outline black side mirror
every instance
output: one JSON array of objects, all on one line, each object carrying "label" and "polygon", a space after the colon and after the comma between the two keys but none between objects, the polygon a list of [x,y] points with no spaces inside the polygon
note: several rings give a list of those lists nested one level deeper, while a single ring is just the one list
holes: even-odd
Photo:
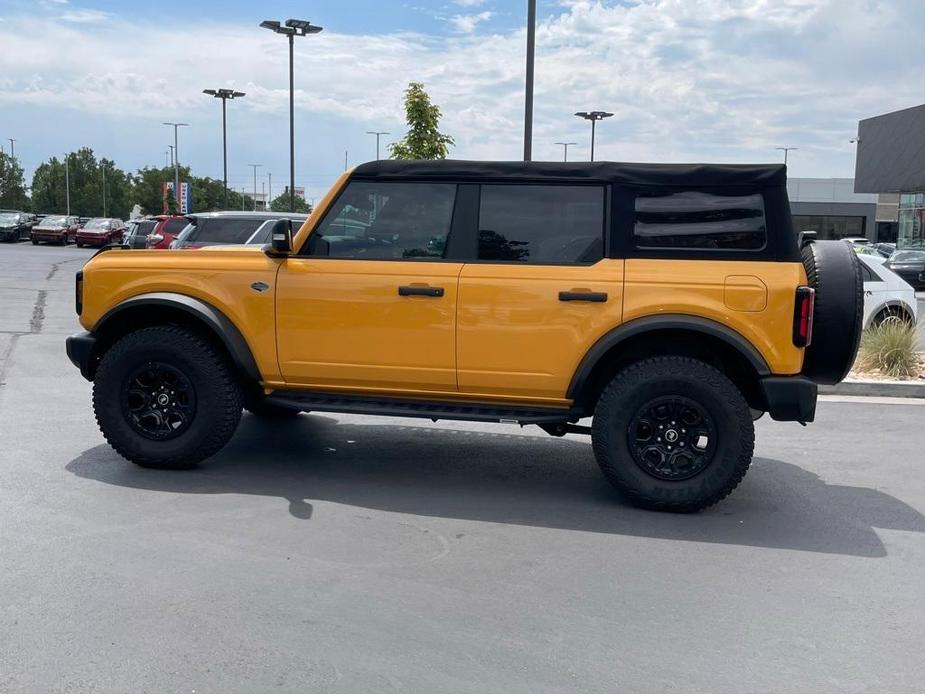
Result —
[{"label": "black side mirror", "polygon": [[292,251],[292,229],[291,220],[287,219],[279,219],[273,224],[271,232],[271,239],[267,253],[272,257],[284,257],[289,255]]}]

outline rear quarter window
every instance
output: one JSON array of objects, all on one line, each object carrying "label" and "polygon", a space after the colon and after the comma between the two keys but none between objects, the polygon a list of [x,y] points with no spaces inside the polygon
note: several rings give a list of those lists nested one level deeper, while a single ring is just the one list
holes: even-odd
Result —
[{"label": "rear quarter window", "polygon": [[767,226],[763,197],[758,193],[743,195],[718,194],[696,191],[667,192],[653,191],[640,193],[635,198],[634,243],[637,249],[664,249],[710,251],[761,251],[767,244]]}]

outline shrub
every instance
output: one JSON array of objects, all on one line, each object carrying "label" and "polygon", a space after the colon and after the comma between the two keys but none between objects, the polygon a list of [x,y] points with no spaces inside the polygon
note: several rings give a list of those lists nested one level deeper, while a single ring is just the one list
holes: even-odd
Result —
[{"label": "shrub", "polygon": [[863,334],[859,352],[858,364],[865,369],[877,368],[884,374],[893,378],[907,378],[916,375],[918,364],[918,355],[915,349],[916,335],[916,326],[905,321],[893,319],[885,321],[881,325],[870,328]]}]

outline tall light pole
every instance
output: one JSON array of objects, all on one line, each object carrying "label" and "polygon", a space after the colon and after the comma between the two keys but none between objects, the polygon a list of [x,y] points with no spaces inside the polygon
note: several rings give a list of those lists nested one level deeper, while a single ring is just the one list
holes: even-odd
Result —
[{"label": "tall light pole", "polygon": [[11,151],[10,155],[12,160],[15,160],[15,155],[14,144],[16,140],[13,138],[6,138],[8,139],[10,143]]},{"label": "tall light pole", "polygon": [[563,162],[568,162],[568,147],[576,145],[578,144],[575,142],[557,142],[554,144],[563,146],[564,150],[563,157]]},{"label": "tall light pole", "polygon": [[170,158],[169,159],[169,168],[173,168],[174,162],[174,146],[172,145],[168,145]]},{"label": "tall light pole", "polygon": [[69,185],[69,154],[70,153],[66,154],[64,159],[65,163],[65,172],[66,194],[66,213],[69,217],[71,212],[70,206]]},{"label": "tall light pole", "polygon": [[[169,164],[170,150],[165,150],[165,168],[169,168]],[[168,146],[171,147],[173,146]]]},{"label": "tall light pole", "polygon": [[591,122],[591,142],[590,159],[593,163],[594,159],[595,139],[596,122],[613,116],[615,114],[602,111],[592,111],[590,112],[576,112],[574,115],[589,121]]},{"label": "tall light pole", "polygon": [[[270,202],[272,201],[272,173],[268,172],[268,192],[267,201]],[[269,209],[269,206],[266,207]]]},{"label": "tall light pole", "polygon": [[241,194],[242,205],[241,210],[245,212],[245,205],[246,187],[242,185]]},{"label": "tall light pole", "polygon": [[784,165],[786,166],[788,162],[788,157],[789,151],[795,151],[800,148],[794,147],[778,147],[774,149],[776,149],[784,152]]},{"label": "tall light pole", "polygon": [[256,211],[257,207],[257,168],[262,167],[262,164],[249,164],[253,169],[253,189],[254,195],[253,206],[253,210]]},{"label": "tall light pole", "polygon": [[227,139],[226,116],[226,100],[244,97],[245,93],[229,89],[204,89],[203,93],[222,100],[222,122],[223,144],[223,183],[224,199],[223,206],[227,209],[227,196],[228,192],[227,183]]},{"label": "tall light pole", "polygon": [[[366,134],[370,135],[374,135],[376,138],[376,161],[380,160],[380,136],[385,135],[391,134],[389,132],[381,131],[367,131]],[[347,167],[347,158],[345,152],[345,170]]]},{"label": "tall light pole", "polygon": [[536,17],[536,0],[528,0],[527,27],[526,66],[524,133],[524,161],[532,161],[532,156],[534,81],[535,45]]},{"label": "tall light pole", "polygon": [[174,128],[174,163],[174,194],[179,212],[180,205],[179,174],[178,167],[178,162],[179,158],[178,151],[178,127],[188,127],[188,124],[184,123],[164,122],[163,124]]},{"label": "tall light pole", "polygon": [[102,197],[103,215],[104,219],[107,215],[106,198],[106,193],[105,160],[101,160],[100,165],[102,176]]},{"label": "tall light pole", "polygon": [[287,19],[284,27],[279,21],[266,20],[260,23],[260,26],[287,37],[289,46],[289,84],[290,106],[290,212],[295,212],[294,137],[294,62],[293,58],[294,48],[294,37],[320,33],[324,28],[313,25],[309,22],[304,20]]}]

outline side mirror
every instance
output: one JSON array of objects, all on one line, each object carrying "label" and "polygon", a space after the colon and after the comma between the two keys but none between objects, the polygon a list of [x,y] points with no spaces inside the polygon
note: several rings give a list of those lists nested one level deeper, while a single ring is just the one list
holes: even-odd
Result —
[{"label": "side mirror", "polygon": [[272,257],[284,257],[289,255],[292,251],[292,229],[291,220],[287,219],[279,219],[273,224],[271,232],[271,239],[267,253]]}]

